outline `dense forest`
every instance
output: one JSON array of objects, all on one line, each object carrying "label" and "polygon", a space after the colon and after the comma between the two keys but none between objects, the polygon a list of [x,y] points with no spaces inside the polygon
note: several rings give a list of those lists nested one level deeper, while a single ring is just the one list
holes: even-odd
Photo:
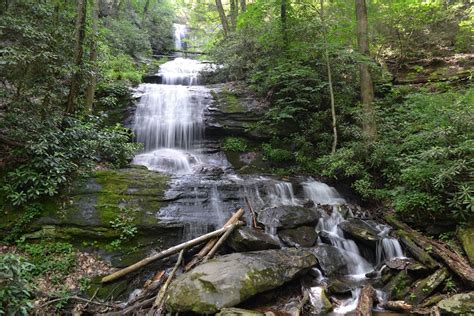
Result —
[{"label": "dense forest", "polygon": [[[160,315],[169,312],[228,315],[307,315],[355,313],[361,315],[390,311],[431,315],[474,314],[474,87],[474,6],[471,0],[98,0],[59,1],[5,0],[0,3],[0,248],[0,315],[117,313]],[[155,263],[111,283],[103,276],[119,272],[146,257]],[[157,263],[157,256],[168,250],[177,257]],[[192,244],[213,231],[218,233]],[[196,246],[208,242],[200,252]]]}]

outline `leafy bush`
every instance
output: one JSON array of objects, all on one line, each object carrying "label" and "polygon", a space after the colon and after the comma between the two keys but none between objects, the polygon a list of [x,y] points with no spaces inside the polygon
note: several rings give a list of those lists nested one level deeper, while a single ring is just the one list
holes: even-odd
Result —
[{"label": "leafy bush", "polygon": [[364,148],[362,141],[353,141],[338,149],[334,155],[324,156],[316,160],[314,171],[336,179],[350,179],[356,191],[364,197],[383,199],[393,201],[393,206],[398,212],[421,219],[428,218],[446,217],[464,221],[474,217],[474,187],[472,182],[474,166],[474,123],[470,118],[474,116],[474,88],[470,87],[463,91],[449,91],[441,93],[427,93],[423,91],[406,95],[404,102],[393,101],[393,95],[386,98],[386,103],[379,110],[379,140],[370,148]]},{"label": "leafy bush", "polygon": [[223,146],[222,146],[224,150],[229,151],[239,152],[243,152],[247,151],[248,146],[246,140],[241,138],[235,137],[226,137],[224,140]]},{"label": "leafy bush", "polygon": [[274,148],[271,144],[265,143],[262,146],[264,157],[268,160],[272,162],[276,162],[278,163],[283,162],[287,162],[293,160],[293,153],[290,151],[285,149],[279,148]]},{"label": "leafy bush", "polygon": [[116,217],[110,223],[113,229],[114,229],[120,233],[119,239],[112,241],[111,246],[114,250],[118,248],[125,242],[130,240],[137,234],[138,230],[136,226],[136,220],[137,210],[132,208],[128,208],[122,207]]},{"label": "leafy bush", "polygon": [[23,163],[7,173],[4,179],[2,190],[6,195],[8,201],[15,205],[20,205],[37,200],[42,197],[56,195],[74,175],[82,174],[90,169],[97,162],[109,163],[119,167],[127,164],[139,147],[137,143],[131,143],[131,132],[119,125],[112,127],[101,127],[101,118],[90,115],[88,119],[82,120],[71,118],[64,119],[60,125],[46,127],[42,134],[35,135],[18,154]]},{"label": "leafy bush", "polygon": [[35,266],[16,254],[9,253],[4,255],[0,253],[0,315],[29,315],[32,307],[33,290],[34,290],[31,284],[32,278],[32,272],[35,268]]}]

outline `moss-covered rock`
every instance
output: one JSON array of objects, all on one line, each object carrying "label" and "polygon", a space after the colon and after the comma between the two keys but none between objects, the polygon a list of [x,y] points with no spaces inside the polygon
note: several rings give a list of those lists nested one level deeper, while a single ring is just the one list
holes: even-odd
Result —
[{"label": "moss-covered rock", "polygon": [[426,278],[419,281],[415,284],[409,294],[405,297],[405,301],[410,303],[414,305],[418,305],[420,303],[430,295],[449,275],[449,274],[446,268],[441,268],[431,275]]},{"label": "moss-covered rock", "polygon": [[444,299],[439,302],[437,306],[442,316],[443,315],[470,315],[474,314],[474,291],[466,293],[456,294],[448,298]]},{"label": "moss-covered rock", "polygon": [[34,222],[33,227],[40,227],[46,225],[57,225],[63,227],[69,227],[106,228],[111,228],[111,223],[124,207],[133,209],[134,224],[140,229],[152,228],[158,224],[155,214],[163,204],[164,193],[167,186],[168,177],[159,173],[149,171],[140,167],[117,170],[103,170],[97,171],[88,178],[75,183],[71,191],[71,200],[64,209],[54,208],[48,208],[42,216]]},{"label": "moss-covered rock", "polygon": [[465,252],[471,264],[474,265],[474,227],[462,227],[464,228],[459,228],[457,231],[457,236],[462,245]]},{"label": "moss-covered rock", "polygon": [[401,271],[386,284],[383,290],[388,295],[388,299],[393,300],[401,300],[409,293],[411,285],[414,281],[414,277],[410,275],[406,270]]},{"label": "moss-covered rock", "polygon": [[326,290],[324,287],[318,286],[316,287],[312,287],[309,292],[309,296],[311,303],[312,312],[314,315],[318,315],[325,314],[332,310],[333,307],[327,295]]},{"label": "moss-covered rock", "polygon": [[219,257],[197,267],[191,271],[180,276],[170,285],[167,296],[166,307],[168,311],[177,312],[192,311],[198,313],[214,313],[226,307],[232,307],[259,293],[276,288],[291,280],[304,270],[316,265],[316,258],[310,252],[296,249],[270,250],[242,253],[236,253]]}]

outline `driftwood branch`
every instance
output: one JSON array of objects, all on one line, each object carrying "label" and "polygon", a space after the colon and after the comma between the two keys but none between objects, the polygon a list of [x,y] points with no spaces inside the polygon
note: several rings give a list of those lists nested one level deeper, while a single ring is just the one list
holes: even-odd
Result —
[{"label": "driftwood branch", "polygon": [[[214,238],[209,241],[208,242],[200,251],[199,253],[195,255],[191,261],[185,266],[185,271],[189,271],[191,269],[199,262],[205,257],[218,241],[218,238]],[[243,208],[241,208],[225,223],[224,227],[231,225],[238,221],[244,213],[244,212]]]},{"label": "driftwood branch", "polygon": [[366,284],[362,289],[359,298],[355,314],[358,316],[367,316],[372,315],[372,311],[375,293],[374,289],[370,284]]},{"label": "driftwood branch", "polygon": [[191,240],[170,248],[159,253],[146,258],[132,265],[120,270],[113,273],[105,277],[101,280],[103,283],[110,282],[115,280],[139,269],[159,259],[165,258],[177,253],[184,249],[192,247],[210,239],[217,237],[226,232],[232,226],[226,226],[220,229]]},{"label": "driftwood branch", "polygon": [[245,196],[245,201],[251,213],[252,217],[252,223],[254,228],[258,228],[257,224],[256,215],[254,210],[248,198],[246,197]]},{"label": "driftwood branch", "polygon": [[412,305],[407,303],[404,301],[387,301],[383,306],[385,309],[398,312],[405,312],[409,311],[413,309],[413,307]]},{"label": "driftwood branch", "polygon": [[181,250],[181,251],[178,258],[176,263],[173,269],[162,288],[160,290],[153,305],[153,308],[157,308],[158,315],[160,313],[161,313],[163,306],[165,298],[166,293],[169,286],[177,271],[183,260],[184,250]]},{"label": "driftwood branch", "polygon": [[226,240],[235,229],[238,226],[240,226],[244,224],[242,222],[238,222],[233,224],[232,225],[221,237],[220,237],[218,241],[205,257],[204,262],[212,258],[220,247]]}]

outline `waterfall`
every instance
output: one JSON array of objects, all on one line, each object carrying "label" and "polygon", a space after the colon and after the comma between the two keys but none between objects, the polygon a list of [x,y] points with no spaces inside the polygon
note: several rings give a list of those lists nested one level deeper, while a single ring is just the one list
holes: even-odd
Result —
[{"label": "waterfall", "polygon": [[331,187],[324,183],[316,181],[310,178],[310,181],[302,182],[304,193],[305,193],[305,197],[312,201],[316,204],[341,204],[345,203],[345,201],[334,188]]},{"label": "waterfall", "polygon": [[[182,227],[184,241],[194,238],[224,224],[234,210],[246,206],[245,197],[249,200],[253,209],[257,212],[266,207],[293,206],[286,208],[293,210],[306,204],[306,199],[314,202],[314,211],[328,210],[327,214],[321,217],[314,229],[319,233],[318,244],[327,243],[337,248],[338,253],[347,267],[348,275],[344,276],[351,280],[359,283],[365,279],[365,274],[373,270],[374,266],[361,256],[360,249],[354,240],[346,237],[338,225],[345,220],[342,214],[343,207],[348,208],[347,203],[335,188],[311,178],[281,178],[269,175],[241,175],[234,172],[223,154],[214,150],[219,146],[216,142],[209,146],[213,140],[205,139],[205,124],[204,115],[206,108],[210,105],[211,93],[205,86],[200,86],[200,73],[207,65],[198,61],[179,57],[161,65],[158,74],[161,78],[161,84],[142,84],[139,88],[141,95],[135,114],[133,127],[137,141],[144,144],[144,151],[135,156],[133,163],[145,166],[149,169],[167,173],[170,177],[170,188],[166,194],[171,197],[180,197],[155,211],[160,223],[165,223],[171,227]],[[377,245],[376,255],[377,265],[392,258],[402,257],[403,253],[398,241],[389,236],[389,227],[382,225],[374,227],[379,233],[380,239]],[[352,291],[352,297],[346,300],[336,309],[336,313],[344,313],[352,311],[357,303],[358,288]],[[175,44],[177,51],[185,48],[186,27],[175,23]],[[312,301],[316,302],[321,289],[317,287],[312,287]],[[276,237],[279,233],[277,227],[265,227],[266,232]],[[252,223],[250,212],[246,212],[248,225]],[[324,276],[319,272],[317,282],[324,282]]]}]

